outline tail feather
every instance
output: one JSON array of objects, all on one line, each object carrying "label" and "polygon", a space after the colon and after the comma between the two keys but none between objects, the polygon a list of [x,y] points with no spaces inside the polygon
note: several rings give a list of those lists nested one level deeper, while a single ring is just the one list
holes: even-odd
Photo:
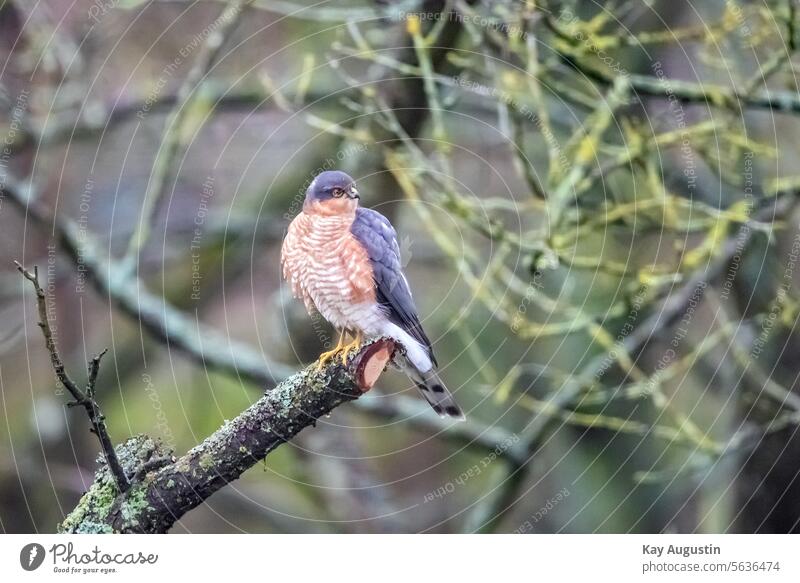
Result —
[{"label": "tail feather", "polygon": [[[427,349],[408,336],[408,335],[401,331],[393,337],[400,339],[400,347],[395,356],[395,363],[416,385],[422,395],[438,415],[443,418],[451,418],[462,421],[466,419],[464,414],[451,393],[439,377],[429,348]],[[426,367],[427,371],[421,372]],[[395,325],[395,331],[399,330]]]},{"label": "tail feather", "polygon": [[424,382],[415,382],[422,395],[438,415],[443,418],[449,417],[458,420],[463,421],[467,420],[463,412],[456,402],[452,394],[441,381],[435,371],[431,369],[425,376],[426,378]]},{"label": "tail feather", "polygon": [[436,413],[443,418],[451,418],[462,421],[466,419],[464,414],[456,402],[454,397],[441,380],[434,368],[424,373],[419,372],[416,368],[406,369],[406,371],[415,383],[420,392]]}]

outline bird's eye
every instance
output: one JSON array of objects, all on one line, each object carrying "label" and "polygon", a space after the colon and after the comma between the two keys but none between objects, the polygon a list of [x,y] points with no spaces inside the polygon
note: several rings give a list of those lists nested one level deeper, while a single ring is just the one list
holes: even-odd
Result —
[{"label": "bird's eye", "polygon": [[337,198],[341,198],[344,194],[344,190],[340,188],[334,188],[332,192],[332,196]]}]

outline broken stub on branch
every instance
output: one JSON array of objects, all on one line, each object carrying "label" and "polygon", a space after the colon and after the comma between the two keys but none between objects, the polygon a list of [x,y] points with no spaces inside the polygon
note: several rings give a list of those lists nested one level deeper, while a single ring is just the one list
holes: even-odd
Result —
[{"label": "broken stub on branch", "polygon": [[367,392],[373,387],[391,360],[397,345],[393,340],[385,338],[381,338],[362,349],[360,353],[355,358],[352,366],[355,373],[356,381],[362,392]]}]

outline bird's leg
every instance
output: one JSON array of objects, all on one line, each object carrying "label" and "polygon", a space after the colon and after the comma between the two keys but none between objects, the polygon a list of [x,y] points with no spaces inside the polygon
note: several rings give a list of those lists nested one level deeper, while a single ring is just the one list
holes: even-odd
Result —
[{"label": "bird's leg", "polygon": [[337,344],[332,350],[324,352],[319,356],[317,363],[317,370],[320,370],[331,360],[344,349],[344,342],[346,331],[343,329],[339,331],[339,336]]},{"label": "bird's leg", "polygon": [[341,352],[341,359],[343,364],[347,364],[347,360],[350,354],[358,351],[360,348],[363,341],[363,335],[361,331],[357,330],[354,337],[353,341],[342,347]]}]

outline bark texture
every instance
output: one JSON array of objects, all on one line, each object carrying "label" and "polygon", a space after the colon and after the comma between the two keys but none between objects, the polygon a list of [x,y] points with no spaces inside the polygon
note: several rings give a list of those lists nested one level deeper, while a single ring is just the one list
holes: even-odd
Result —
[{"label": "bark texture", "polygon": [[318,371],[314,365],[294,375],[271,390],[232,421],[227,422],[212,435],[177,460],[157,442],[145,435],[135,436],[116,448],[118,459],[131,479],[129,490],[121,494],[107,465],[103,462],[97,472],[93,485],[59,527],[60,532],[77,533],[166,533],[180,517],[264,458],[272,451],[342,403],[355,400],[371,387],[394,353],[395,345],[391,340],[380,339],[367,344],[345,365],[336,361]]}]

